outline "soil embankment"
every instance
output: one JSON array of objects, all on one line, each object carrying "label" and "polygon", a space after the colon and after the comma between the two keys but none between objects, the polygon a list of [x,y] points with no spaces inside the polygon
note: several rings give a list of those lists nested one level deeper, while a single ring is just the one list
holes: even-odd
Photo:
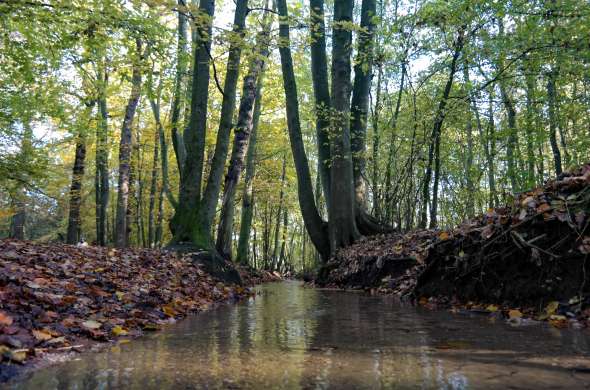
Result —
[{"label": "soil embankment", "polygon": [[590,314],[590,227],[590,163],[549,181],[542,187],[516,195],[510,204],[486,212],[450,230],[425,230],[367,238],[339,252],[323,270],[326,284],[346,288],[375,288],[404,297],[416,298],[423,303],[481,303],[485,307],[519,307],[540,314],[540,318],[550,317],[587,319]]}]

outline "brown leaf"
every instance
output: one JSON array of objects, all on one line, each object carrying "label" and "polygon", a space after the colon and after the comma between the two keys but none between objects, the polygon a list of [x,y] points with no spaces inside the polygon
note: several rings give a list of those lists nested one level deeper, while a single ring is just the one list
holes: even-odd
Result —
[{"label": "brown leaf", "polygon": [[12,325],[13,321],[13,318],[9,315],[6,313],[2,311],[0,311],[0,325],[8,326]]},{"label": "brown leaf", "polygon": [[46,341],[52,339],[53,336],[49,333],[42,330],[32,330],[32,333],[36,340],[39,341]]}]

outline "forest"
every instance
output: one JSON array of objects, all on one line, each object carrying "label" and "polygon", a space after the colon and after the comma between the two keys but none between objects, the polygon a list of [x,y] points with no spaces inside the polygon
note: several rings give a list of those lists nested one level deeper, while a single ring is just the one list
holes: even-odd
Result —
[{"label": "forest", "polygon": [[1,0],[0,9],[2,28],[0,87],[0,236],[44,242],[89,243],[103,246],[156,248],[187,243],[255,268],[309,271],[363,236],[422,228],[446,228],[506,202],[513,194],[529,190],[590,159],[590,11],[587,2],[572,0],[522,1],[362,0],[292,2],[149,0],[35,1]]},{"label": "forest", "polygon": [[[0,0],[0,384],[18,377],[9,388],[196,388],[305,388],[497,388],[509,381],[517,388],[580,388],[589,384],[590,255],[590,2],[575,0]],[[103,351],[68,360],[68,354],[85,350]],[[24,365],[40,370],[23,380]],[[128,341],[160,329],[154,336]]]}]

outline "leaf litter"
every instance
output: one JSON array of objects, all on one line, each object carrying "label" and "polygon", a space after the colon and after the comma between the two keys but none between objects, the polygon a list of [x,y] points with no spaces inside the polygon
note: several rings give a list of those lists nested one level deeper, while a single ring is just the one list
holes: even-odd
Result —
[{"label": "leaf litter", "polygon": [[[181,255],[164,251],[144,249],[115,249],[102,247],[43,244],[11,240],[0,240],[0,359],[5,363],[24,363],[48,352],[77,351],[97,343],[136,337],[147,331],[157,330],[191,313],[202,311],[219,302],[238,300],[252,295],[250,289],[239,286],[225,285],[215,280],[189,259],[191,254]],[[254,281],[265,281],[265,275],[261,275]]]}]

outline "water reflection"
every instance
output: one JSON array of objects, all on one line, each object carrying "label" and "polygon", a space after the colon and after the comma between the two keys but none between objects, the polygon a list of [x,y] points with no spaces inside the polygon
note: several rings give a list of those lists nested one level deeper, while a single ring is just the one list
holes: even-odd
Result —
[{"label": "water reflection", "polygon": [[103,353],[83,355],[76,360],[39,371],[23,382],[10,386],[14,389],[118,389],[285,388],[289,389],[360,388],[470,389],[475,388],[580,388],[590,383],[590,375],[580,368],[590,369],[588,357],[590,346],[588,333],[563,331],[542,327],[513,328],[504,324],[494,324],[483,318],[471,318],[398,306],[386,297],[372,297],[361,294],[307,289],[294,282],[265,285],[256,299],[240,305],[228,306],[185,320],[165,331],[126,344],[115,346]]}]

